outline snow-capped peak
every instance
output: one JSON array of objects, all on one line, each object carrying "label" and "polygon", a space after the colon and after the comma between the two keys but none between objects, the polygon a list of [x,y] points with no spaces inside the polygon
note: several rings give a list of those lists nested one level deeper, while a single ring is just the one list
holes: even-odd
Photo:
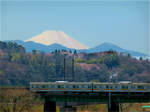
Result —
[{"label": "snow-capped peak", "polygon": [[68,35],[61,31],[44,31],[46,32],[42,32],[42,33],[27,40],[26,39],[26,43],[27,41],[31,41],[42,44],[46,45],[50,45],[56,43],[64,46],[68,48],[79,49],[88,49],[88,47],[84,45],[83,45],[79,42],[68,36]]}]

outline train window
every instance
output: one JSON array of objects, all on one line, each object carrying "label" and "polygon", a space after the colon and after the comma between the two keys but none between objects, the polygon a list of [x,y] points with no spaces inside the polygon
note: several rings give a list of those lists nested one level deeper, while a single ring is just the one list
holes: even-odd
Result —
[{"label": "train window", "polygon": [[144,89],[149,89],[149,87],[148,86],[144,86]]},{"label": "train window", "polygon": [[34,88],[38,88],[38,86],[36,85],[34,85]]},{"label": "train window", "polygon": [[59,88],[61,88],[61,85],[56,86]]},{"label": "train window", "polygon": [[92,88],[92,86],[90,85],[88,85],[88,88]]},{"label": "train window", "polygon": [[35,85],[36,88],[41,88],[40,85]]},{"label": "train window", "polygon": [[76,88],[76,86],[74,85],[71,87]]},{"label": "train window", "polygon": [[131,86],[131,89],[135,89],[135,86]]},{"label": "train window", "polygon": [[106,85],[106,89],[109,89],[109,87],[110,86]]},{"label": "train window", "polygon": [[113,86],[108,87],[111,89],[113,89]]},{"label": "train window", "polygon": [[40,85],[37,85],[38,88],[42,88],[44,86]]},{"label": "train window", "polygon": [[79,85],[74,85],[71,87],[75,88],[79,88]]},{"label": "train window", "polygon": [[97,86],[95,85],[92,87],[97,88]]},{"label": "train window", "polygon": [[104,86],[99,86],[100,89],[104,88],[102,87]]},{"label": "train window", "polygon": [[79,85],[76,85],[76,88],[79,88]]},{"label": "train window", "polygon": [[143,87],[146,89],[150,89],[150,87],[146,86]]},{"label": "train window", "polygon": [[44,86],[43,84],[42,88],[46,88],[45,84]]},{"label": "train window", "polygon": [[51,85],[51,88],[55,88],[55,86],[53,85]]},{"label": "train window", "polygon": [[123,85],[122,88],[123,89],[128,89],[128,86]]},{"label": "train window", "polygon": [[119,87],[115,86],[113,87],[116,89]]},{"label": "train window", "polygon": [[65,88],[69,88],[69,85],[65,85]]},{"label": "train window", "polygon": [[84,84],[83,86],[82,84],[81,88],[85,88]]},{"label": "train window", "polygon": [[137,86],[137,89],[144,89],[144,86]]},{"label": "train window", "polygon": [[100,88],[102,88],[102,86],[97,86]]}]

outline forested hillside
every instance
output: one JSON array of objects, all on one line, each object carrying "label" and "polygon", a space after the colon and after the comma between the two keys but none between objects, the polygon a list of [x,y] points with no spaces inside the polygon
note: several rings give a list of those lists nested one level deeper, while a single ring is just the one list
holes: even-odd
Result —
[{"label": "forested hillside", "polygon": [[[51,81],[64,80],[64,73],[66,76],[66,80],[70,81],[89,81],[108,82],[109,80],[110,75],[112,75],[112,81],[114,82],[121,81],[125,81],[129,80],[135,82],[150,82],[150,61],[146,60],[142,60],[142,57],[139,61],[133,58],[128,54],[120,53],[118,54],[117,52],[113,51],[100,52],[92,53],[77,53],[76,51],[56,50],[53,52],[48,53],[44,53],[34,50],[30,53],[26,53],[24,48],[21,46],[11,42],[5,43],[7,42],[0,42],[0,85],[12,85],[16,86],[16,85],[20,86],[25,85],[23,86],[28,86],[29,82],[32,81]],[[75,77],[74,80],[73,79],[73,73]]]}]

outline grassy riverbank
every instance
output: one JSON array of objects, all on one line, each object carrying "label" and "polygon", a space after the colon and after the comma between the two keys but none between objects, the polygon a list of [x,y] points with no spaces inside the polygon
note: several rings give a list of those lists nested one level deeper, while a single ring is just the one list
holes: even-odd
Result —
[{"label": "grassy riverbank", "polygon": [[[24,88],[14,88],[14,86],[11,90],[11,88],[0,88],[0,112],[43,112],[44,108],[44,100],[39,95],[32,93],[26,89]],[[143,109],[142,106],[145,106],[150,105],[150,103],[133,103],[131,104],[121,104],[120,107],[121,112],[150,112],[150,107],[149,109],[147,108]],[[75,107],[77,108],[77,112],[107,112],[107,105],[105,104],[92,104],[94,105],[89,105],[79,106]],[[57,107],[57,112],[59,112],[59,107]]]},{"label": "grassy riverbank", "polygon": [[[145,105],[150,105],[150,103],[135,103],[131,104],[123,104],[123,108],[122,106],[123,110],[121,111],[120,109],[120,112],[150,112],[150,108],[147,108],[143,109],[142,106]],[[77,112],[107,112],[107,105],[105,104],[96,104],[92,105],[87,105],[81,106],[77,106]],[[32,112],[43,112],[43,107],[44,109],[43,105],[36,105],[35,107],[34,105]],[[57,112],[59,112],[59,107],[56,108]]]}]

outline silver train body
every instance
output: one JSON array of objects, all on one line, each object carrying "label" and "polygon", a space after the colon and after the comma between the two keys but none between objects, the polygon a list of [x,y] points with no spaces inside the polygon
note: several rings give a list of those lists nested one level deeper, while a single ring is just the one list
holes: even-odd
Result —
[{"label": "silver train body", "polygon": [[77,92],[150,92],[150,83],[104,83],[88,82],[31,82],[30,85],[30,89],[31,91],[42,92],[47,91],[51,92],[55,92],[59,91],[58,92],[62,91],[62,92],[66,91]]}]

